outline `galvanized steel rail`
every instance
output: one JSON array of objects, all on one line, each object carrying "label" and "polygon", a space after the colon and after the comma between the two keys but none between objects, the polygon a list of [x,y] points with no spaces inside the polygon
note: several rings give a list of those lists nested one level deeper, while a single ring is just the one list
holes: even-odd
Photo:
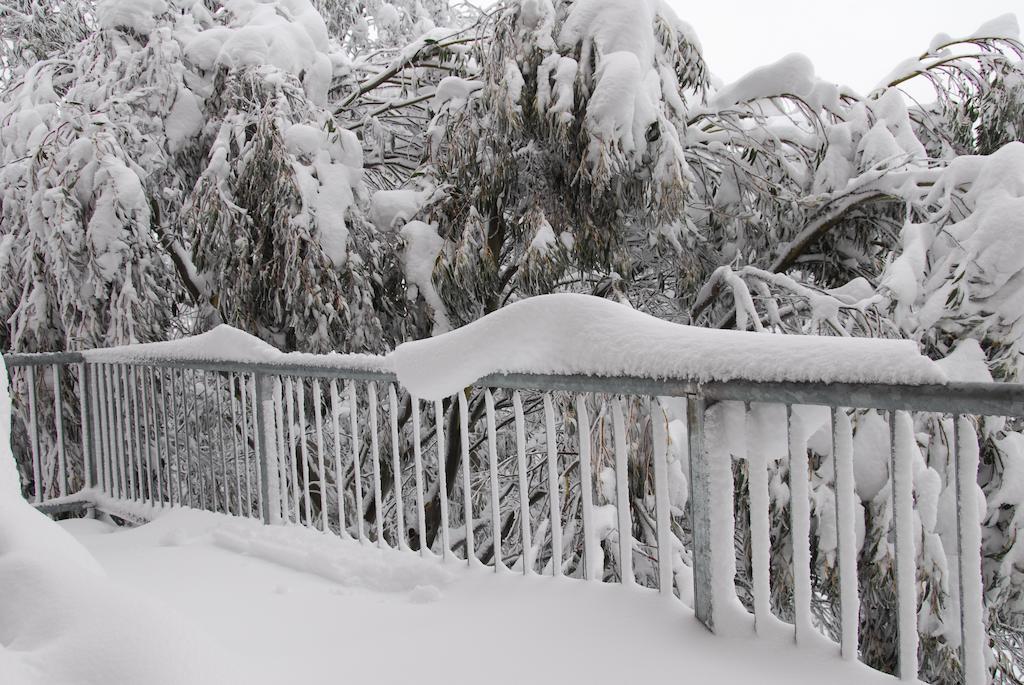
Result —
[{"label": "galvanized steel rail", "polygon": [[[30,500],[53,513],[107,499],[159,507],[191,507],[261,519],[269,524],[295,523],[378,545],[461,558],[474,565],[651,585],[669,598],[692,593],[696,616],[712,630],[723,600],[713,576],[715,555],[733,554],[732,541],[720,542],[713,537],[715,498],[732,495],[732,476],[714,465],[722,436],[705,434],[706,421],[719,421],[725,403],[741,403],[744,422],[759,402],[784,406],[790,473],[808,472],[806,438],[796,429],[794,406],[830,406],[839,573],[857,574],[851,509],[853,496],[850,409],[885,411],[889,428],[899,626],[901,676],[917,677],[916,598],[905,591],[913,586],[914,545],[901,522],[913,505],[912,485],[897,430],[915,411],[951,415],[957,479],[957,559],[966,682],[977,683],[986,655],[966,622],[981,606],[981,588],[963,586],[980,564],[980,550],[963,548],[963,539],[974,540],[980,522],[965,513],[963,487],[977,481],[977,460],[961,460],[965,431],[977,440],[967,416],[1024,417],[1024,385],[992,383],[932,385],[761,382],[525,374],[489,375],[445,402],[424,402],[406,394],[393,374],[324,363],[258,363],[157,359],[99,362],[77,353],[6,354],[29,452],[23,469]],[[807,482],[791,477],[795,631],[798,638],[808,630],[811,600]],[[759,625],[770,613],[766,517],[751,525],[753,613]],[[684,512],[671,510],[669,468],[680,448],[668,439],[675,421],[686,424],[689,496]],[[858,652],[856,583],[840,582],[841,654],[851,660]],[[767,463],[755,455],[749,455],[751,509],[768,507]],[[673,545],[684,537],[692,559],[693,589],[679,586],[681,558]],[[629,480],[630,465],[650,466],[637,485]],[[597,516],[606,506],[615,508],[614,517]]]}]

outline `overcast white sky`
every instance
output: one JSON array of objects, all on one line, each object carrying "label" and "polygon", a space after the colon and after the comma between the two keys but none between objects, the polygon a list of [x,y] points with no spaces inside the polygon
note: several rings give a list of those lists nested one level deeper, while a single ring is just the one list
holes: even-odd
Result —
[{"label": "overcast white sky", "polygon": [[[803,53],[811,59],[820,78],[846,85],[865,95],[901,62],[924,51],[935,34],[942,32],[953,36],[969,34],[986,21],[1009,12],[1016,13],[1019,21],[1024,15],[1020,0],[782,0],[667,0],[682,18],[694,27],[703,44],[705,57],[712,71],[725,82],[735,80],[750,70],[793,52]],[[471,0],[480,5],[490,5],[496,0]]]},{"label": "overcast white sky", "polygon": [[1008,12],[1016,12],[1019,21],[1024,14],[1021,0],[833,0],[810,1],[774,0],[667,0],[682,18],[694,27],[703,44],[705,57],[712,71],[726,82],[734,80],[753,68],[771,62],[791,52],[801,52],[811,59],[820,78],[845,84],[862,93],[869,91],[905,58],[920,55],[936,33],[943,32],[953,36],[969,34],[985,21]]}]

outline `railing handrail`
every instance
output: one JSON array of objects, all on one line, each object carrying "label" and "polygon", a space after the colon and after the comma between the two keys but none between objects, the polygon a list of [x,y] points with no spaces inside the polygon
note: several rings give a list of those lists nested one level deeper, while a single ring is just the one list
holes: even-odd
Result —
[{"label": "railing handrail", "polygon": [[[514,373],[485,375],[473,384],[479,387],[680,397],[700,395],[709,401],[740,401],[887,410],[920,411],[993,416],[1024,416],[1024,383],[988,382],[955,382],[936,384],[759,381],[743,379],[704,382],[690,379],[623,376]],[[215,372],[238,372],[398,383],[396,373],[355,367],[331,360],[331,355],[302,355],[302,358],[319,357],[323,363],[311,364],[303,359],[270,362],[252,361],[211,361],[152,357],[94,361],[81,352],[11,353],[2,355],[7,366],[33,366],[80,363],[96,364],[119,363],[158,368],[191,369]]]}]

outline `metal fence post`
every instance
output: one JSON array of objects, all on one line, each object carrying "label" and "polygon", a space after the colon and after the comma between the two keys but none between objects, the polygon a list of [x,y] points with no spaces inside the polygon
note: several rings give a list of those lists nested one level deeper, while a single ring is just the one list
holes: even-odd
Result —
[{"label": "metal fence post", "polygon": [[706,402],[701,395],[689,395],[687,399],[687,422],[690,472],[689,488],[693,542],[693,575],[694,607],[696,618],[714,633],[713,600],[711,565],[710,475],[704,439],[704,422]]},{"label": "metal fence post", "polygon": [[279,524],[281,519],[280,490],[278,479],[277,448],[275,410],[271,385],[271,379],[267,374],[255,372],[257,435],[256,442],[260,474],[262,501],[262,520],[268,524]]}]

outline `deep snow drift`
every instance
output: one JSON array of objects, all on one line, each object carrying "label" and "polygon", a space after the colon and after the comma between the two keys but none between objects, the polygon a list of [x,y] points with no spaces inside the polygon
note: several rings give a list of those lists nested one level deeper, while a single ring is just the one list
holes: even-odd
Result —
[{"label": "deep snow drift", "polygon": [[244,676],[248,668],[242,660],[234,663],[217,648],[215,640],[199,626],[156,599],[136,591],[108,577],[96,560],[67,532],[21,499],[10,443],[10,406],[6,368],[0,363],[0,683],[7,685],[109,685],[115,683],[177,684],[190,683],[225,683]]}]

